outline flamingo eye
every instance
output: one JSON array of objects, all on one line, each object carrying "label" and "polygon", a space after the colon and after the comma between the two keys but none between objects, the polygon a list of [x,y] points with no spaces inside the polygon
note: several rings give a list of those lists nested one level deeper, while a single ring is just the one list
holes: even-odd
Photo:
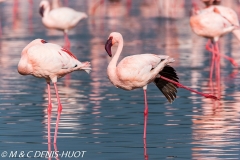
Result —
[{"label": "flamingo eye", "polygon": [[42,39],[41,41],[42,43],[46,43],[48,42]]}]

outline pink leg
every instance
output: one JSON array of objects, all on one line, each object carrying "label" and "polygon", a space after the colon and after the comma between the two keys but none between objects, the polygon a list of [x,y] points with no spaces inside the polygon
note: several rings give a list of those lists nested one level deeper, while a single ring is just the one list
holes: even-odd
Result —
[{"label": "pink leg", "polygon": [[65,2],[64,6],[67,7],[68,5],[68,0],[63,1]]},{"label": "pink leg", "polygon": [[1,20],[1,16],[0,18],[0,38],[2,38],[2,29]]},{"label": "pink leg", "polygon": [[[230,61],[230,64],[231,62],[233,66],[238,67],[238,63],[232,58],[223,54],[219,53],[218,52],[219,56],[220,56]],[[213,49],[209,47],[210,40],[209,40],[206,45],[206,49],[211,52],[213,53],[213,51],[216,55],[216,51]]]},{"label": "pink leg", "polygon": [[[209,79],[212,80],[213,68],[214,68],[215,56],[215,52],[210,52],[212,53],[211,67],[210,70],[210,74]],[[212,48],[213,48],[213,46],[210,39],[209,41],[208,39],[207,45],[206,43],[206,48],[209,48],[207,47]],[[215,50],[213,49],[211,49],[211,51]],[[211,47],[208,46],[212,45],[211,46]]]},{"label": "pink leg", "polygon": [[[54,146],[54,150],[57,154],[58,150],[57,145],[55,142]],[[56,160],[59,160],[58,156],[57,158],[56,156]]]},{"label": "pink leg", "polygon": [[69,51],[70,49],[70,41],[66,32],[64,32],[64,36],[65,42],[64,48],[68,49]]},{"label": "pink leg", "polygon": [[95,15],[95,13],[98,7],[104,4],[104,0],[100,0],[98,1],[97,1],[94,5],[91,10],[91,14],[94,15]]},{"label": "pink leg", "polygon": [[18,11],[18,3],[19,5],[18,0],[14,0],[13,13],[13,26],[12,26],[14,30],[18,27],[17,25]]},{"label": "pink leg", "polygon": [[50,135],[51,131],[51,125],[50,127],[51,123],[51,116],[52,106],[51,99],[50,86],[50,82],[47,82],[48,94],[48,144],[51,144],[51,133]]},{"label": "pink leg", "polygon": [[[52,144],[48,143],[48,153],[51,153],[51,145]],[[49,156],[48,160],[51,160],[51,157]]]},{"label": "pink leg", "polygon": [[144,145],[144,159],[147,160],[148,160],[147,147],[147,145],[146,138],[143,139],[144,143],[143,141]]},{"label": "pink leg", "polygon": [[54,138],[54,144],[56,144],[57,137],[58,129],[59,122],[62,109],[62,107],[58,93],[58,91],[57,86],[55,81],[54,85],[57,98],[58,104],[58,112],[56,124]]},{"label": "pink leg", "polygon": [[132,4],[132,0],[127,0],[127,7],[128,15],[130,15],[131,8]]},{"label": "pink leg", "polygon": [[208,94],[207,94],[200,92],[197,91],[183,85],[182,84],[167,78],[163,76],[158,77],[174,84],[180,88],[183,88],[190,91],[205,97],[207,98],[216,99],[214,100],[219,100],[216,96]]},{"label": "pink leg", "polygon": [[148,111],[148,107],[147,98],[146,89],[142,89],[144,90],[144,99],[145,103],[144,118],[144,133],[143,138],[146,139],[146,135],[147,123]]},{"label": "pink leg", "polygon": [[28,20],[30,32],[32,33],[32,28],[33,30],[32,23],[32,17],[33,13],[32,15],[33,5],[33,0],[29,0],[29,9]]},{"label": "pink leg", "polygon": [[221,79],[221,71],[220,64],[221,58],[219,52],[220,54],[219,49],[218,42],[215,43],[215,49],[217,57],[216,55],[217,59],[216,57],[216,73],[217,81],[216,79],[217,83],[217,88],[218,94],[218,98],[220,98],[221,94],[220,96],[221,92],[220,94],[220,89],[221,85],[220,87]]}]

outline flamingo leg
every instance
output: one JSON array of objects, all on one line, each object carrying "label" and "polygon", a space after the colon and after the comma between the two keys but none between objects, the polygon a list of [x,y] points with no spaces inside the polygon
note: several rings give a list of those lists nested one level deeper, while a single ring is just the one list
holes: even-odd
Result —
[{"label": "flamingo leg", "polygon": [[144,92],[144,100],[145,104],[144,115],[144,133],[143,138],[146,139],[146,135],[147,125],[148,111],[147,95],[146,91],[147,87],[148,86],[146,86],[143,88]]},{"label": "flamingo leg", "polygon": [[69,51],[70,49],[70,44],[71,46],[70,41],[70,39],[69,41],[68,35],[66,31],[64,31],[64,37],[65,43],[64,48],[68,49]]},{"label": "flamingo leg", "polygon": [[51,116],[52,106],[51,99],[50,86],[50,82],[47,82],[48,94],[48,111],[47,109],[48,113],[48,144],[51,144],[51,133],[50,135],[51,131],[51,125],[50,127],[51,123]]},{"label": "flamingo leg", "polygon": [[[52,144],[48,143],[48,153],[51,153],[51,145]],[[49,155],[48,160],[51,160],[51,156],[50,157]]]},{"label": "flamingo leg", "polygon": [[68,0],[65,0],[64,3],[66,4],[64,4],[67,8],[68,4]]},{"label": "flamingo leg", "polygon": [[17,18],[18,20],[18,4],[19,4],[18,0],[14,0],[13,13],[13,26],[12,26],[14,30],[18,27]]},{"label": "flamingo leg", "polygon": [[28,20],[30,32],[32,33],[32,28],[33,30],[32,23],[32,18],[33,12],[32,14],[33,8],[33,0],[29,0],[29,4],[30,6],[29,7]]},{"label": "flamingo leg", "polygon": [[62,109],[62,107],[59,96],[57,86],[55,81],[54,85],[57,98],[58,104],[58,112],[57,117],[55,130],[54,139],[54,144],[56,144],[57,137],[58,129],[59,122]]},{"label": "flamingo leg", "polygon": [[1,16],[0,18],[0,38],[2,38],[2,29],[1,20]]},{"label": "flamingo leg", "polygon": [[174,84],[180,88],[183,88],[190,91],[205,97],[205,98],[209,98],[217,100],[219,100],[216,96],[209,94],[207,94],[200,92],[197,91],[183,85],[182,84],[175,81],[167,78],[163,76],[158,77]]},{"label": "flamingo leg", "polygon": [[[58,150],[57,145],[55,142],[54,146],[54,150],[57,154]],[[56,156],[56,160],[59,160],[58,156]]]},{"label": "flamingo leg", "polygon": [[[211,66],[210,70],[210,74],[209,79],[212,80],[213,71],[215,59],[215,52],[211,52],[212,54]],[[209,47],[209,48],[213,48],[213,46],[210,40],[209,40],[206,46],[206,48]],[[212,51],[215,49],[210,50]],[[211,47],[208,46],[211,45]]]},{"label": "flamingo leg", "polygon": [[[229,62],[230,60],[230,62],[233,66],[238,67],[238,63],[232,58],[223,54],[219,53],[218,52],[219,56],[220,56],[228,60]],[[212,52],[216,53],[217,52],[213,49],[209,47],[210,40],[209,40],[206,45],[206,49],[211,52],[214,53]]]},{"label": "flamingo leg", "polygon": [[148,160],[147,148],[147,144],[146,139],[143,139],[144,143],[143,141],[144,145],[144,159],[147,160]]},{"label": "flamingo leg", "polygon": [[220,90],[221,76],[221,69],[220,65],[221,57],[219,53],[220,53],[219,50],[219,46],[217,41],[215,44],[215,50],[217,54],[215,55],[217,55],[216,58],[217,56],[216,61],[217,61],[216,64],[216,70],[217,84],[218,98],[220,98],[220,93],[221,95]]}]

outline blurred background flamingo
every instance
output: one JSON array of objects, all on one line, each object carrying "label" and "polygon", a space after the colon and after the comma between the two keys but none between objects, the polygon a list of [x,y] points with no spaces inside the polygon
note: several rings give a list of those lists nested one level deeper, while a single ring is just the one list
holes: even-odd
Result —
[{"label": "blurred background flamingo", "polygon": [[70,42],[68,36],[68,30],[75,27],[81,19],[86,18],[88,18],[87,17],[86,13],[82,12],[78,12],[72,9],[73,8],[64,7],[60,7],[50,10],[50,3],[46,0],[42,0],[40,4],[40,8],[39,10],[40,14],[42,17],[42,21],[43,23],[47,28],[54,29],[62,30],[64,33],[65,44],[65,48],[70,49]]}]

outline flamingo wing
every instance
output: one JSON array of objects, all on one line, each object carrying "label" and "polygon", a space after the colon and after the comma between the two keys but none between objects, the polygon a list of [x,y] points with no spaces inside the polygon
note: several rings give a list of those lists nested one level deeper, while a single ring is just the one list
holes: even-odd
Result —
[{"label": "flamingo wing", "polygon": [[74,26],[78,22],[80,18],[78,17],[80,17],[78,12],[70,8],[66,7],[60,7],[62,8],[58,8],[53,10],[49,13],[49,16],[54,23],[54,26],[55,24],[57,28],[62,29],[70,28]]},{"label": "flamingo wing", "polygon": [[[159,89],[164,95],[168,100],[171,104],[173,102],[176,97],[177,90],[178,86],[176,86],[176,85],[169,82],[165,80],[160,78],[156,78],[154,81],[154,82]],[[166,65],[163,69],[163,70],[159,72],[160,75],[172,80],[176,81],[177,82],[178,82],[178,78],[179,79],[174,68],[168,65]]]},{"label": "flamingo wing", "polygon": [[131,83],[134,84],[139,84],[141,83],[140,82],[145,83],[150,83],[150,79],[152,78],[151,73],[152,68],[155,68],[161,61],[161,57],[157,56],[159,55],[149,54],[141,54],[139,55],[134,55],[125,57],[123,60],[121,60],[117,66],[117,70],[118,78],[122,80],[123,82],[130,81],[135,81],[139,82],[139,83]]}]

